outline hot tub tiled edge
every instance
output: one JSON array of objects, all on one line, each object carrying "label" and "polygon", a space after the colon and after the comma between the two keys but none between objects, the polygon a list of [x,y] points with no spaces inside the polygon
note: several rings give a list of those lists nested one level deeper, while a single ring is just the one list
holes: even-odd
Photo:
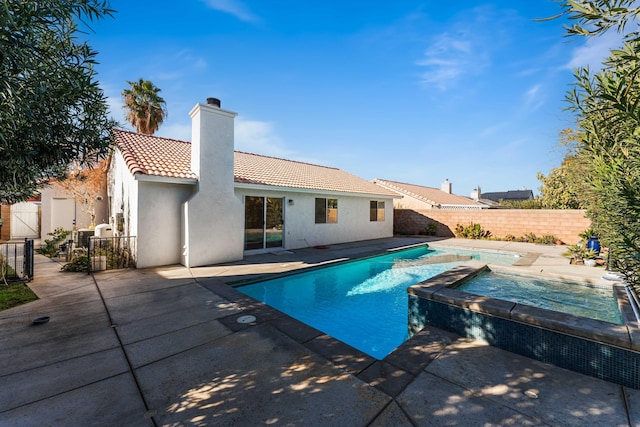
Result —
[{"label": "hot tub tiled edge", "polygon": [[466,337],[482,340],[493,346],[561,367],[640,390],[640,344],[635,339],[639,337],[637,324],[628,317],[628,310],[620,306],[626,325],[618,325],[569,315],[501,300],[474,295],[451,288],[468,278],[488,270],[488,266],[473,263],[449,271],[407,289],[409,300],[409,332],[415,333],[428,325],[450,331]]}]

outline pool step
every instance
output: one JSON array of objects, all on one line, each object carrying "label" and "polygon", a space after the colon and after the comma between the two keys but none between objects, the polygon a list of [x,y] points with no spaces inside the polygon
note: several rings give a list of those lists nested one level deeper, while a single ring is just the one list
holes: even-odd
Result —
[{"label": "pool step", "polygon": [[539,253],[526,253],[526,254],[513,264],[513,266],[531,266],[538,258],[541,254]]},{"label": "pool step", "polygon": [[469,261],[473,259],[471,255],[442,254],[440,255],[433,255],[426,257],[418,259],[408,260],[399,260],[395,262],[393,268],[403,268],[435,264],[458,262],[462,262]]}]

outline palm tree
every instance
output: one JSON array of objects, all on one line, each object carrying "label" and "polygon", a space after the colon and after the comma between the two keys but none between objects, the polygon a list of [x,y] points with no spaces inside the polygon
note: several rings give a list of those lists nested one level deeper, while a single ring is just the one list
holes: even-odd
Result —
[{"label": "palm tree", "polygon": [[156,131],[167,116],[166,103],[163,98],[159,95],[160,89],[154,85],[151,81],[140,78],[137,82],[126,81],[131,87],[122,91],[122,95],[125,102],[124,108],[128,110],[126,120],[134,126],[139,133],[152,134]]}]

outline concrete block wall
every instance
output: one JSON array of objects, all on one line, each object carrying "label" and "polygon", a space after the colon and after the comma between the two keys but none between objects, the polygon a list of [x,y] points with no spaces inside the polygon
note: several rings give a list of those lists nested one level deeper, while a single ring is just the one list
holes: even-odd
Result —
[{"label": "concrete block wall", "polygon": [[519,238],[531,232],[537,236],[554,235],[567,244],[574,244],[580,240],[579,234],[590,227],[592,221],[585,217],[585,210],[539,210],[505,209],[463,210],[422,210],[394,209],[394,234],[416,234],[424,231],[429,223],[436,223],[436,236],[447,237],[453,237],[455,229],[457,224],[467,225],[472,222],[480,224],[484,230],[490,231],[493,237],[502,238],[509,234]]},{"label": "concrete block wall", "polygon": [[0,241],[6,241],[10,240],[11,236],[11,205],[2,204],[0,207],[0,217],[3,221],[3,223],[0,227]]}]

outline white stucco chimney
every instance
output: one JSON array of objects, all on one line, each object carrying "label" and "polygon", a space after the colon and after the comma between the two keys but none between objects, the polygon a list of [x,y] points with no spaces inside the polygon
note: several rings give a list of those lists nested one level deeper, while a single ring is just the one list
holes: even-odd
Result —
[{"label": "white stucco chimney", "polygon": [[441,191],[450,194],[452,193],[452,184],[447,180],[449,179],[445,179],[445,180],[441,185]]},{"label": "white stucco chimney", "polygon": [[477,186],[477,188],[473,190],[472,191],[470,195],[471,199],[478,201],[481,197],[481,190],[480,186]]},{"label": "white stucco chimney", "polygon": [[242,259],[243,255],[243,208],[241,200],[235,196],[234,187],[234,120],[237,114],[220,108],[220,101],[215,98],[208,98],[206,104],[198,104],[189,112],[192,119],[191,170],[199,177],[196,190],[184,205],[183,264],[189,267],[206,265]]},{"label": "white stucco chimney", "polygon": [[213,98],[207,98],[207,104],[198,104],[191,110],[190,115],[192,119],[192,130],[191,169],[199,177],[200,187],[212,185],[217,186],[220,191],[226,183],[226,190],[233,190],[234,120],[237,114],[220,108],[220,100]]}]

